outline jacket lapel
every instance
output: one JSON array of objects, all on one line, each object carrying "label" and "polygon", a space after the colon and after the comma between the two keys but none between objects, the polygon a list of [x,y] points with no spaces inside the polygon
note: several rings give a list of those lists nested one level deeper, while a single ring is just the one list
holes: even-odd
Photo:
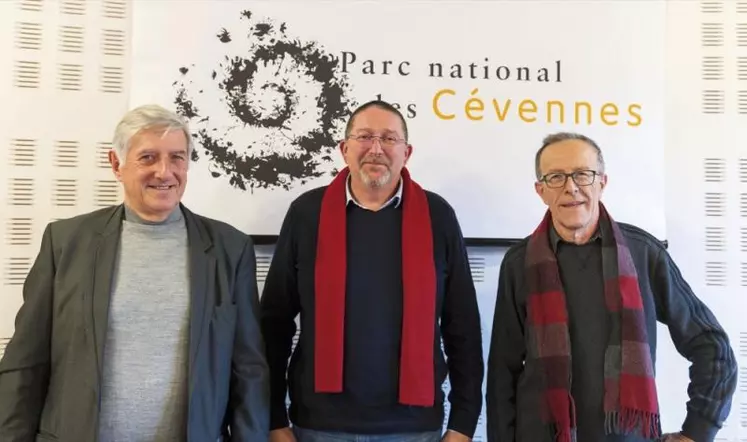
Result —
[{"label": "jacket lapel", "polygon": [[204,336],[204,328],[209,319],[214,301],[214,284],[216,260],[210,252],[212,241],[200,220],[190,211],[182,206],[182,210],[185,216],[188,234],[190,266],[190,292],[191,302],[189,360],[189,392],[191,397],[196,379],[194,370],[196,358],[199,353]]},{"label": "jacket lapel", "polygon": [[94,261],[93,286],[91,294],[91,319],[94,325],[86,329],[92,329],[95,344],[97,371],[100,386],[103,367],[103,358],[107,328],[113,276],[115,269],[115,264],[121,229],[120,229],[123,216],[123,208],[121,204],[103,220],[100,226],[93,256]]}]

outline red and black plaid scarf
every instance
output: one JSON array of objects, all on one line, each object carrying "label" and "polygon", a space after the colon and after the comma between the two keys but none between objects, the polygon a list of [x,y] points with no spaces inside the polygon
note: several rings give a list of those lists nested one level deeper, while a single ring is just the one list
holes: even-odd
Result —
[{"label": "red and black plaid scarf", "polygon": [[[657,394],[641,296],[635,267],[627,245],[618,226],[600,202],[600,228],[602,232],[602,255],[605,298],[611,324],[609,340],[605,356],[605,388],[604,397],[605,429],[607,434],[629,434],[635,432],[646,438],[657,438],[661,434]],[[528,357],[538,362],[544,381],[542,392],[542,419],[553,428],[558,442],[576,441],[575,407],[571,393],[571,350],[566,300],[556,258],[550,245],[551,216],[549,210],[528,241],[525,265],[529,294],[527,302],[528,334]]]},{"label": "red and black plaid scarf", "polygon": [[[407,405],[433,407],[435,400],[434,352],[436,315],[436,279],[433,249],[433,238],[429,204],[425,191],[411,179],[407,169],[403,167],[402,240],[403,315],[400,363],[399,402]],[[349,169],[345,167],[325,190],[322,201],[318,232],[315,271],[315,334],[314,353],[315,391],[323,393],[338,393],[342,391],[343,383],[344,334],[347,263],[346,204],[346,185]]]}]

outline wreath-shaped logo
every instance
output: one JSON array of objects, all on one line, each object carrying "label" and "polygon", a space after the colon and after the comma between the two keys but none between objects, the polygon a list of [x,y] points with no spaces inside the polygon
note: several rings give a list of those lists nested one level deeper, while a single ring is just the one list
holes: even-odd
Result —
[{"label": "wreath-shaped logo", "polygon": [[212,175],[216,178],[226,174],[231,185],[243,190],[259,188],[288,190],[293,186],[328,173],[335,174],[332,164],[337,141],[341,138],[346,118],[356,103],[348,97],[350,87],[346,77],[338,70],[338,61],[315,42],[302,42],[287,35],[285,22],[278,25],[271,20],[254,20],[250,11],[241,11],[240,22],[246,26],[238,30],[221,29],[215,36],[227,52],[215,66],[196,68],[194,64],[180,68],[180,78],[173,84],[176,88],[175,102],[178,113],[190,121],[196,147],[192,160],[199,159],[198,149],[208,157]]}]

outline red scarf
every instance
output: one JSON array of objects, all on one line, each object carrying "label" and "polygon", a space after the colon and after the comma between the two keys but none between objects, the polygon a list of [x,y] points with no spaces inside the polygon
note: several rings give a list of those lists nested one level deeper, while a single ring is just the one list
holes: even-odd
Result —
[{"label": "red scarf", "polygon": [[[423,189],[411,179],[407,168],[402,169],[403,188],[402,242],[403,316],[400,363],[399,400],[402,404],[420,406],[433,406],[435,393],[434,357],[436,316],[436,282],[430,213],[427,197]],[[325,190],[322,201],[317,240],[315,275],[315,391],[322,393],[340,393],[343,388],[343,361],[346,283],[346,217],[347,207],[346,188],[349,169],[345,167]]]}]

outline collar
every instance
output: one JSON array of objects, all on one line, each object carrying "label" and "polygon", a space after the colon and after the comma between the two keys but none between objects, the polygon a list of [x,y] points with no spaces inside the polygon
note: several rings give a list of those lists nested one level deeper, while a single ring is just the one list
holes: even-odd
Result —
[{"label": "collar", "polygon": [[[561,242],[567,244],[572,244],[562,239],[552,224],[551,226],[549,234],[551,246],[554,253],[557,254],[559,245]],[[601,239],[602,235],[600,227],[598,226],[594,234],[590,238],[587,244],[594,242]]]},{"label": "collar", "polygon": [[155,222],[146,220],[141,217],[133,210],[126,204],[123,204],[124,208],[124,219],[135,224],[158,225],[168,224],[176,222],[182,220],[182,211],[180,205],[177,205],[176,207],[169,215],[165,220],[159,222]]},{"label": "collar", "polygon": [[[380,207],[383,209],[393,204],[395,208],[399,207],[402,199],[403,189],[403,180],[400,176],[399,184],[396,193],[386,202]],[[352,177],[348,176],[346,186],[346,206],[351,202],[364,209],[370,210],[357,202],[353,196],[351,189],[351,178]]]}]

